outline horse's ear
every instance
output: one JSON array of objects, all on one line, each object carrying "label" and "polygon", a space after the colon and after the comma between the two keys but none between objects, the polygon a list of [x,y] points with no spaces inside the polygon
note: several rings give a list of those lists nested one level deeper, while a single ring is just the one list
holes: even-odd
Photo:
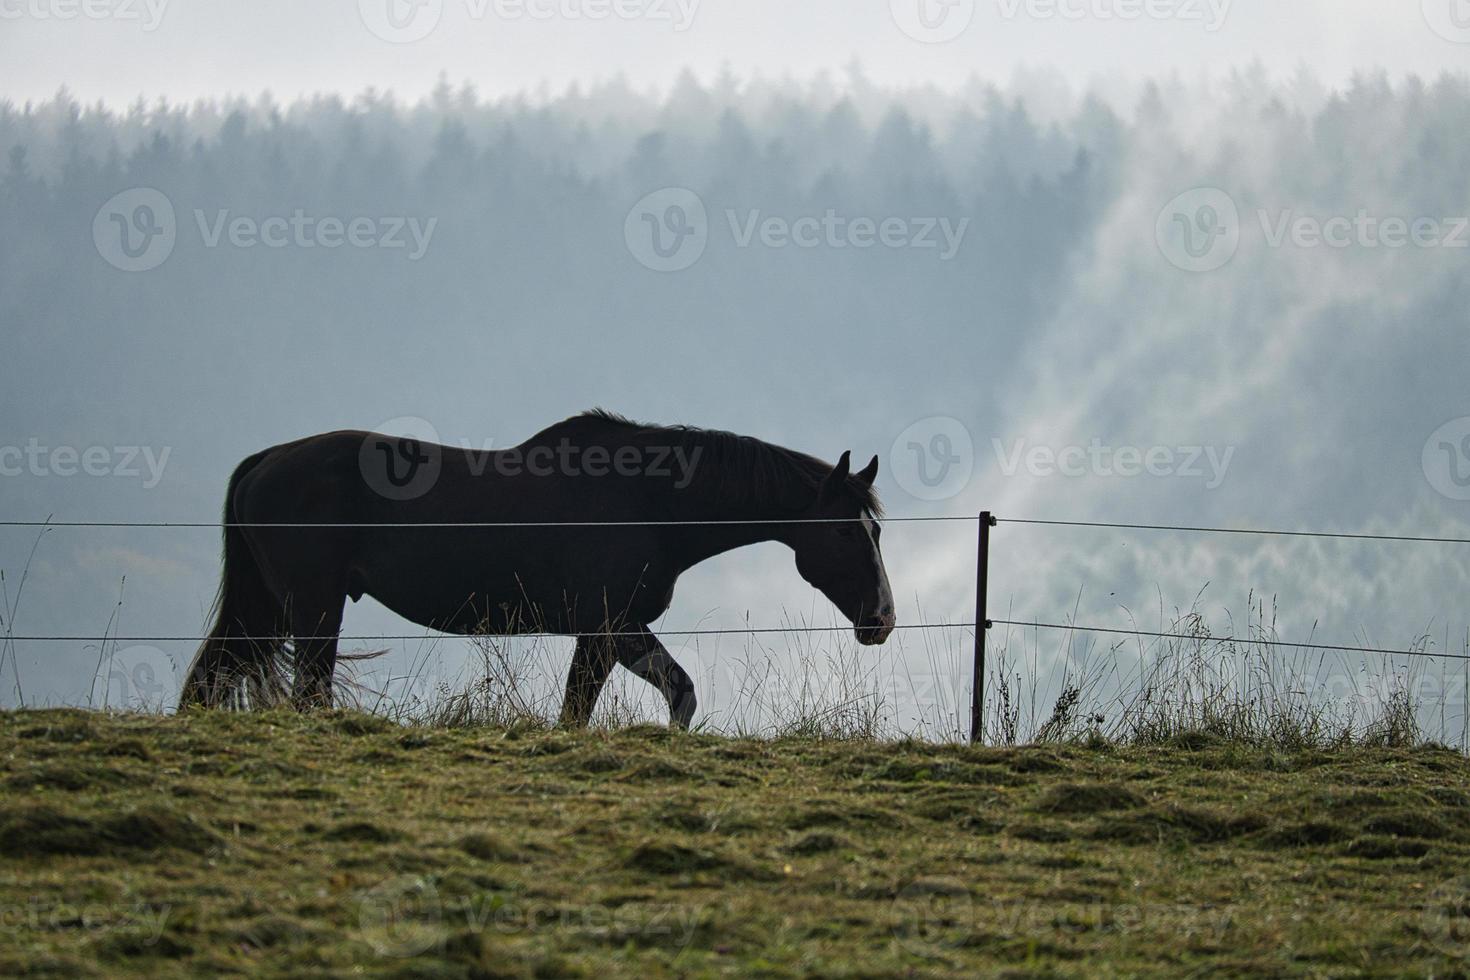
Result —
[{"label": "horse's ear", "polygon": [[879,464],[879,459],[876,454],[867,465],[862,470],[855,474],[855,478],[866,486],[871,487],[874,483],[878,474]]},{"label": "horse's ear", "polygon": [[850,451],[845,451],[832,471],[822,484],[821,497],[823,501],[831,500],[841,492],[849,476],[850,470]]}]

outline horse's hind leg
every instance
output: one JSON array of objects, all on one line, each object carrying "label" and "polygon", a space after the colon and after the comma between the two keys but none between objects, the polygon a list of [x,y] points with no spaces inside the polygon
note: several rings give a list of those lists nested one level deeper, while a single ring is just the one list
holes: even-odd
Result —
[{"label": "horse's hind leg", "polygon": [[624,638],[619,648],[619,662],[632,673],[657,688],[666,700],[670,713],[670,726],[686,730],[694,715],[697,703],[694,686],[690,677],[671,656],[658,638],[645,629],[637,636]]},{"label": "horse's hind leg", "polygon": [[597,699],[616,661],[611,639],[597,636],[579,636],[569,672],[560,723],[563,727],[583,727],[588,723]]},{"label": "horse's hind leg", "polygon": [[300,597],[292,596],[291,611],[292,632],[295,639],[295,669],[292,693],[292,704],[300,710],[315,707],[331,707],[333,700],[333,678],[338,650],[338,635],[341,628],[345,596],[339,593],[333,599],[324,596],[314,601],[303,602]]}]

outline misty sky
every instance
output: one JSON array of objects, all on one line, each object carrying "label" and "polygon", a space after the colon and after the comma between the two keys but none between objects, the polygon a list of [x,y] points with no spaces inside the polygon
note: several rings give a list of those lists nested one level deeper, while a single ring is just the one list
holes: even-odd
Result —
[{"label": "misty sky", "polygon": [[1073,84],[1116,84],[1119,77],[1198,77],[1258,59],[1276,72],[1308,67],[1327,82],[1345,82],[1354,71],[1377,66],[1396,74],[1460,69],[1466,64],[1470,34],[1462,0],[1292,0],[1038,0],[813,0],[797,4],[773,0],[501,0],[341,0],[310,5],[286,0],[85,0],[4,0],[0,8],[0,82],[10,99],[43,99],[65,85],[84,101],[126,102],[141,95],[189,101],[202,96],[269,91],[286,100],[304,93],[391,89],[407,98],[423,95],[441,71],[492,96],[624,77],[637,87],[665,88],[686,67],[708,82],[726,65],[739,75],[805,79],[825,70],[837,75],[855,60],[871,79],[886,85],[954,87],[973,76],[1002,82],[1031,67],[1058,71]]},{"label": "misty sky", "polygon": [[[642,419],[735,429],[825,456],[882,457],[879,488],[894,516],[969,515],[985,506],[1005,516],[1470,536],[1470,78],[1470,11],[1461,3],[1154,3],[1160,16],[1120,19],[1129,2],[955,4],[632,3],[630,21],[475,4],[95,3],[69,20],[67,0],[0,0],[0,331],[0,520],[214,520],[233,464],[263,446],[334,427],[422,429],[453,445],[508,446],[555,420],[597,404]],[[1071,531],[1010,524],[996,530],[992,616],[1159,629],[1197,603],[1217,634],[1245,631],[1255,608],[1291,639],[1466,651],[1468,565],[1456,547]],[[15,633],[189,635],[201,630],[217,579],[218,541],[211,530],[3,529],[0,550],[9,601],[30,561]],[[665,629],[838,622],[777,545],[701,565],[681,581]],[[892,524],[883,541],[903,621],[964,622],[972,616],[973,524]],[[98,645],[18,642],[0,662],[0,701],[85,703],[95,688]],[[879,664],[903,695],[962,705],[967,636],[952,629],[842,656]],[[711,705],[729,701],[749,641],[669,641]],[[405,675],[428,647],[437,677],[456,675],[464,646],[398,643],[378,678]],[[673,206],[704,216],[695,249],[660,250],[645,231]],[[1416,666],[1456,720],[1464,717],[1461,665]],[[997,639],[1049,665],[1071,653],[1065,637],[1011,630]],[[367,601],[348,610],[348,632],[418,632]],[[187,662],[192,643],[146,644],[160,678]],[[1349,656],[1331,666],[1339,694],[1372,665]],[[118,231],[144,219],[157,231],[136,251]],[[353,220],[368,222],[360,242],[341,243]]]}]

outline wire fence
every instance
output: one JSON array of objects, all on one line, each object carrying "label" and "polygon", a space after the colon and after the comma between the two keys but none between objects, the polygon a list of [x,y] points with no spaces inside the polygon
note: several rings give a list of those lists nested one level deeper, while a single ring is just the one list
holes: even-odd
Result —
[{"label": "wire fence", "polygon": [[1227,528],[1203,526],[1138,524],[1007,518],[996,518],[997,523],[1022,525],[1104,529],[1117,529],[1258,536],[1267,536],[1368,541],[1453,544],[1470,544],[1470,539],[1462,538],[1289,530],[1250,528]]},{"label": "wire fence", "polygon": [[[654,631],[663,636],[703,636],[808,633],[847,633],[852,627],[787,626],[779,627],[708,629],[661,629]],[[0,633],[0,638],[31,641],[120,642],[202,642],[210,637],[183,635],[168,636],[58,635],[8,636]],[[293,640],[309,642],[335,639],[357,642],[421,640],[427,638],[422,634],[375,634],[355,635],[333,634],[314,636],[292,636]],[[923,624],[897,624],[893,630],[952,629],[973,629],[974,623],[927,623]],[[644,631],[601,630],[589,635],[609,638],[646,636]],[[529,638],[566,636],[571,634],[542,631],[526,631],[506,635],[516,638]],[[248,642],[268,642],[281,639],[277,636],[239,636],[231,634],[230,639]],[[443,634],[451,638],[475,639],[479,634]]]},{"label": "wire fence", "polygon": [[[702,520],[416,522],[233,522],[211,521],[172,522],[168,521],[0,521],[0,527],[25,528],[88,528],[273,529],[421,528],[654,527],[703,526],[745,526],[860,523],[868,518],[860,517],[821,518]],[[995,517],[995,523],[1019,525],[1193,533],[1415,543],[1470,544],[1470,538],[1422,536],[1183,525],[1167,525]],[[927,523],[976,523],[979,515],[910,515],[881,517],[882,524]]]},{"label": "wire fence", "polygon": [[[0,527],[138,528],[285,529],[414,528],[540,528],[726,526],[751,526],[862,523],[867,517],[805,518],[701,520],[573,521],[424,522],[175,522],[77,521],[67,522],[45,521],[0,521]],[[954,516],[882,517],[882,523],[919,523],[974,522],[976,517]]]},{"label": "wire fence", "polygon": [[1161,632],[1071,624],[991,619],[990,624],[995,625],[1100,634],[1118,635],[1134,638],[1207,641],[1224,645],[1235,644],[1247,644],[1260,647],[1398,656],[1421,657],[1470,661],[1470,654],[1438,653],[1420,649],[1400,649],[1278,640],[1255,637],[1244,638],[1231,636],[1219,637],[1196,634]]},{"label": "wire fence", "polygon": [[[0,527],[46,529],[50,528],[263,529],[433,528],[437,529],[748,526],[854,523],[868,519],[862,516],[849,518],[806,518],[747,520],[525,521],[417,522],[329,522],[115,521],[83,520],[0,521]],[[1470,538],[1299,530],[994,517],[995,524],[1051,527],[1428,544],[1470,545]],[[1209,637],[1214,642],[1310,650],[1470,661],[1470,655],[1424,650],[1269,640],[1264,638]],[[986,624],[1154,639],[1197,640],[1195,635],[1036,620],[988,620]],[[197,635],[142,635],[136,636],[47,634],[21,635],[6,632],[0,637],[8,641],[43,642],[203,642],[209,637]],[[847,632],[848,627],[792,626],[751,628],[658,630],[659,635],[683,637]],[[977,523],[982,515],[911,515],[882,517],[883,524]],[[352,642],[404,642],[426,638],[421,634],[365,634],[297,637],[300,641],[337,639]],[[895,630],[975,629],[976,622],[933,622],[896,625]],[[596,635],[612,638],[644,635],[634,631],[599,631]],[[532,631],[515,635],[527,638],[566,635]],[[277,636],[238,637],[238,640],[268,642]]]},{"label": "wire fence", "polygon": [[[971,622],[927,622],[896,625],[896,631],[969,630],[975,643],[970,733],[972,741],[983,735],[986,634],[993,626],[1102,635],[1134,639],[1206,642],[1222,647],[1238,646],[1470,662],[1470,652],[1461,654],[1418,648],[1395,648],[1281,640],[1259,635],[1244,637],[1121,628],[1046,619],[992,619],[985,613],[990,527],[998,525],[1147,532],[1322,539],[1360,542],[1453,545],[1470,545],[1470,538],[1349,532],[997,517],[985,511],[978,515],[924,515],[884,517],[882,524],[978,524],[980,529],[976,581],[976,614]],[[0,521],[0,528],[61,529],[147,528],[160,529],[487,529],[754,526],[857,523],[871,518],[862,516],[847,518],[740,519],[722,520],[383,522],[76,521]],[[13,654],[16,642],[136,643],[205,642],[210,637],[190,634],[146,635],[14,634],[12,621],[0,633],[0,643]],[[658,635],[672,637],[744,636],[842,633],[851,627],[788,625],[777,627],[656,629]],[[296,642],[337,640],[355,643],[407,642],[434,639],[428,632],[294,636]],[[610,638],[647,636],[645,631],[608,628],[588,635]],[[561,636],[569,634],[528,630],[512,634],[518,638]],[[265,635],[234,638],[264,644],[282,638]],[[479,639],[473,634],[442,634],[446,638]]]}]

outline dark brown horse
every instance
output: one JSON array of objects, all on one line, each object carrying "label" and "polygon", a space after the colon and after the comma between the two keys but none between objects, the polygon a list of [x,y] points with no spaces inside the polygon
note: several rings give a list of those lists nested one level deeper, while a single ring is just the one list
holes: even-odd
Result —
[{"label": "dark brown horse", "polygon": [[553,633],[578,636],[561,716],[564,724],[584,725],[615,662],[656,686],[668,702],[673,725],[687,726],[696,708],[692,682],[648,627],[669,607],[677,576],[705,559],[741,546],[775,539],[793,548],[797,570],[852,622],[859,642],[880,645],[895,627],[894,606],[879,547],[879,506],[873,488],[879,460],[852,474],[848,452],[833,466],[801,453],[728,432],[642,425],[598,410],[566,419],[511,449],[472,451],[360,431],[330,432],[268,449],[243,460],[229,480],[224,509],[224,568],[213,627],[190,667],[180,703],[216,705],[271,678],[288,650],[294,658],[293,702],[302,707],[329,703],[345,600],[369,595],[408,620],[435,630],[459,634]]}]

